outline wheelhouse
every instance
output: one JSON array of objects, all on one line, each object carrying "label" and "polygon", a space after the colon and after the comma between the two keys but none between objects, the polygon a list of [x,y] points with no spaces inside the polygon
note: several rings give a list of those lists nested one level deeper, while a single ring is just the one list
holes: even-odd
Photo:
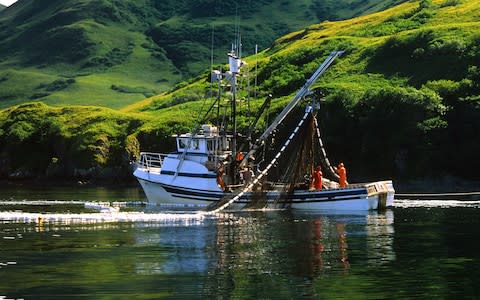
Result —
[{"label": "wheelhouse", "polygon": [[197,134],[185,134],[174,136],[176,137],[177,151],[181,153],[187,152],[188,153],[200,154],[215,155],[226,154],[230,149],[231,136],[220,136],[218,133],[217,127],[209,125],[203,125],[201,131]]}]

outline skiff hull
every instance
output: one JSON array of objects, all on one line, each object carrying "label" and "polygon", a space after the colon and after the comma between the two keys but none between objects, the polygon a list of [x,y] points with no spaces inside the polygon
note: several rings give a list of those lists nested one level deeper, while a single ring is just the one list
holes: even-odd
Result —
[{"label": "skiff hull", "polygon": [[[345,189],[326,189],[319,191],[297,190],[291,195],[282,195],[277,191],[267,191],[261,194],[261,200],[255,200],[265,204],[269,208],[289,208],[297,210],[314,210],[357,211],[380,210],[393,206],[393,201],[395,192],[391,181],[381,181],[363,184],[357,184]],[[217,202],[229,193],[223,193],[223,192],[204,190],[174,186],[138,178],[150,204],[156,205],[169,208],[196,208],[200,209]],[[230,209],[238,209],[253,204],[251,202],[258,198],[258,194],[247,193],[228,208]]]}]

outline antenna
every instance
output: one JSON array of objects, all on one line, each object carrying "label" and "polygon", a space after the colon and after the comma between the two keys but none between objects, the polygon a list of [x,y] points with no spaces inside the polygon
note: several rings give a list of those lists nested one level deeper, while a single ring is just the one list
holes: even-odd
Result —
[{"label": "antenna", "polygon": [[[214,32],[215,28],[214,24],[212,24],[211,41],[211,71],[210,73],[212,77],[214,72],[213,68],[214,60]],[[213,97],[213,82],[214,82],[211,77],[210,96]]]},{"label": "antenna", "polygon": [[235,54],[236,56],[241,58],[241,43],[240,30],[238,10],[238,2],[236,2],[235,19],[235,25],[234,23],[235,29]]},{"label": "antenna", "polygon": [[213,70],[214,58],[214,38],[215,30],[215,26],[216,25],[212,24],[211,42],[211,70]]},{"label": "antenna", "polygon": [[255,101],[257,97],[257,93],[258,77],[258,56],[257,58],[258,50],[258,44],[256,44],[255,47],[255,71],[254,88],[254,97]]},{"label": "antenna", "polygon": [[240,60],[242,57],[242,44],[241,35],[239,31],[238,36],[238,40],[239,38],[238,45],[238,56]]}]

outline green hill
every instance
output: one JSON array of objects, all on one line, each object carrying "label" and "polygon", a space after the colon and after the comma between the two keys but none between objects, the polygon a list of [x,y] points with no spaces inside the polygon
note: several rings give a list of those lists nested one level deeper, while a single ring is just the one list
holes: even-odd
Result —
[{"label": "green hill", "polygon": [[4,5],[0,4],[0,11],[4,10],[6,7]]},{"label": "green hill", "polygon": [[241,1],[236,7],[234,2],[223,2],[210,0],[194,1],[111,0],[97,1],[54,0],[50,1],[30,0],[21,0],[0,13],[0,107],[6,107],[27,101],[38,100],[54,105],[99,105],[114,108],[119,108],[169,89],[178,82],[204,70],[210,65],[212,33],[215,37],[216,57],[226,52],[235,35],[236,24],[240,25],[246,52],[252,53],[256,43],[262,49],[268,47],[274,39],[282,35],[326,19],[341,19],[381,9],[402,1],[398,0],[343,0],[339,1],[309,0],[305,1],[283,0]]},{"label": "green hill", "polygon": [[[327,96],[322,111],[322,123],[328,146],[334,161],[348,159],[349,165],[353,166],[352,174],[403,177],[438,174],[453,174],[473,178],[480,178],[474,170],[480,167],[480,162],[475,155],[480,152],[480,143],[477,138],[480,131],[480,3],[460,0],[443,0],[433,1],[424,0],[409,2],[379,13],[344,21],[321,23],[287,35],[275,41],[272,47],[256,56],[245,59],[253,67],[258,60],[258,73],[259,89],[264,93],[272,93],[277,99],[273,106],[278,110],[304,82],[331,50],[345,50],[345,54],[337,63],[316,85],[316,89]],[[176,110],[199,112],[202,102],[188,102],[196,98],[191,95],[205,95],[209,88],[207,80],[201,79],[172,93],[156,96],[131,106],[126,110],[149,112],[159,120]]]},{"label": "green hill", "polygon": [[[250,120],[246,112],[260,106],[266,94],[272,93],[275,97],[268,115],[270,121],[332,50],[344,50],[345,54],[335,64],[315,85],[315,91],[325,95],[320,116],[322,130],[330,157],[333,162],[342,160],[348,165],[350,177],[364,180],[384,177],[405,178],[451,175],[478,180],[480,144],[478,139],[480,129],[480,3],[464,0],[423,0],[408,2],[382,12],[336,22],[324,22],[284,36],[276,40],[271,47],[254,56],[246,57],[251,74],[258,63],[259,98],[248,104],[240,102],[239,127],[244,129]],[[25,174],[34,169],[34,174],[45,174],[51,163],[69,174],[95,174],[106,168],[125,165],[129,158],[138,154],[138,149],[165,152],[171,150],[170,135],[190,129],[213,100],[208,98],[210,87],[207,73],[178,85],[173,91],[137,102],[123,109],[122,113],[100,108],[89,118],[92,107],[55,108],[39,104],[28,104],[12,107],[0,112],[0,158],[4,176],[19,170]],[[20,158],[17,149],[35,149],[43,147],[25,163]],[[36,154],[42,163],[41,167],[34,163]],[[276,137],[282,141],[280,132]]]},{"label": "green hill", "polygon": [[0,102],[3,107],[22,102],[40,99],[50,104],[86,104],[119,107],[170,88],[181,76],[172,63],[144,32],[157,17],[145,1],[53,1],[21,0],[0,13],[0,54],[2,58],[0,76]]}]

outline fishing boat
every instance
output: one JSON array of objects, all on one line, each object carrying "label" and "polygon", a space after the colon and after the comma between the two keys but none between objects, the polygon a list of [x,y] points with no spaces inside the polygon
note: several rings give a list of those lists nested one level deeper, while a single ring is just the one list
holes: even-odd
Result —
[{"label": "fishing boat", "polygon": [[[225,123],[213,124],[203,124],[189,133],[175,135],[176,150],[167,154],[142,152],[134,172],[150,203],[167,207],[176,207],[207,208],[211,210],[251,208],[285,208],[297,210],[355,211],[381,210],[393,205],[394,188],[391,180],[354,184],[349,184],[341,188],[337,182],[338,176],[328,160],[321,138],[316,115],[320,106],[310,89],[313,84],[343,52],[339,51],[332,52],[283,110],[253,143],[249,140],[244,152],[245,143],[239,147],[236,119],[238,80],[244,63],[234,50],[228,54],[230,70],[224,73],[212,70],[212,82],[218,83],[220,96],[220,87],[227,87],[231,98],[230,105],[230,131]],[[270,143],[269,139],[300,102],[308,102],[296,127],[290,129],[288,137],[270,158],[267,165],[263,167],[264,160],[256,160],[255,156]],[[311,177],[314,164],[322,165],[325,175],[330,175],[330,180],[324,177],[321,189],[312,188]],[[271,179],[272,169],[283,167],[282,174],[290,173],[290,177]],[[258,117],[269,103],[267,98],[259,111],[253,125],[258,121]],[[305,158],[307,153],[316,153],[319,158]],[[292,157],[301,157],[295,162],[288,163]],[[301,148],[301,152],[290,150],[295,146]],[[304,150],[317,145],[318,150]]]}]

